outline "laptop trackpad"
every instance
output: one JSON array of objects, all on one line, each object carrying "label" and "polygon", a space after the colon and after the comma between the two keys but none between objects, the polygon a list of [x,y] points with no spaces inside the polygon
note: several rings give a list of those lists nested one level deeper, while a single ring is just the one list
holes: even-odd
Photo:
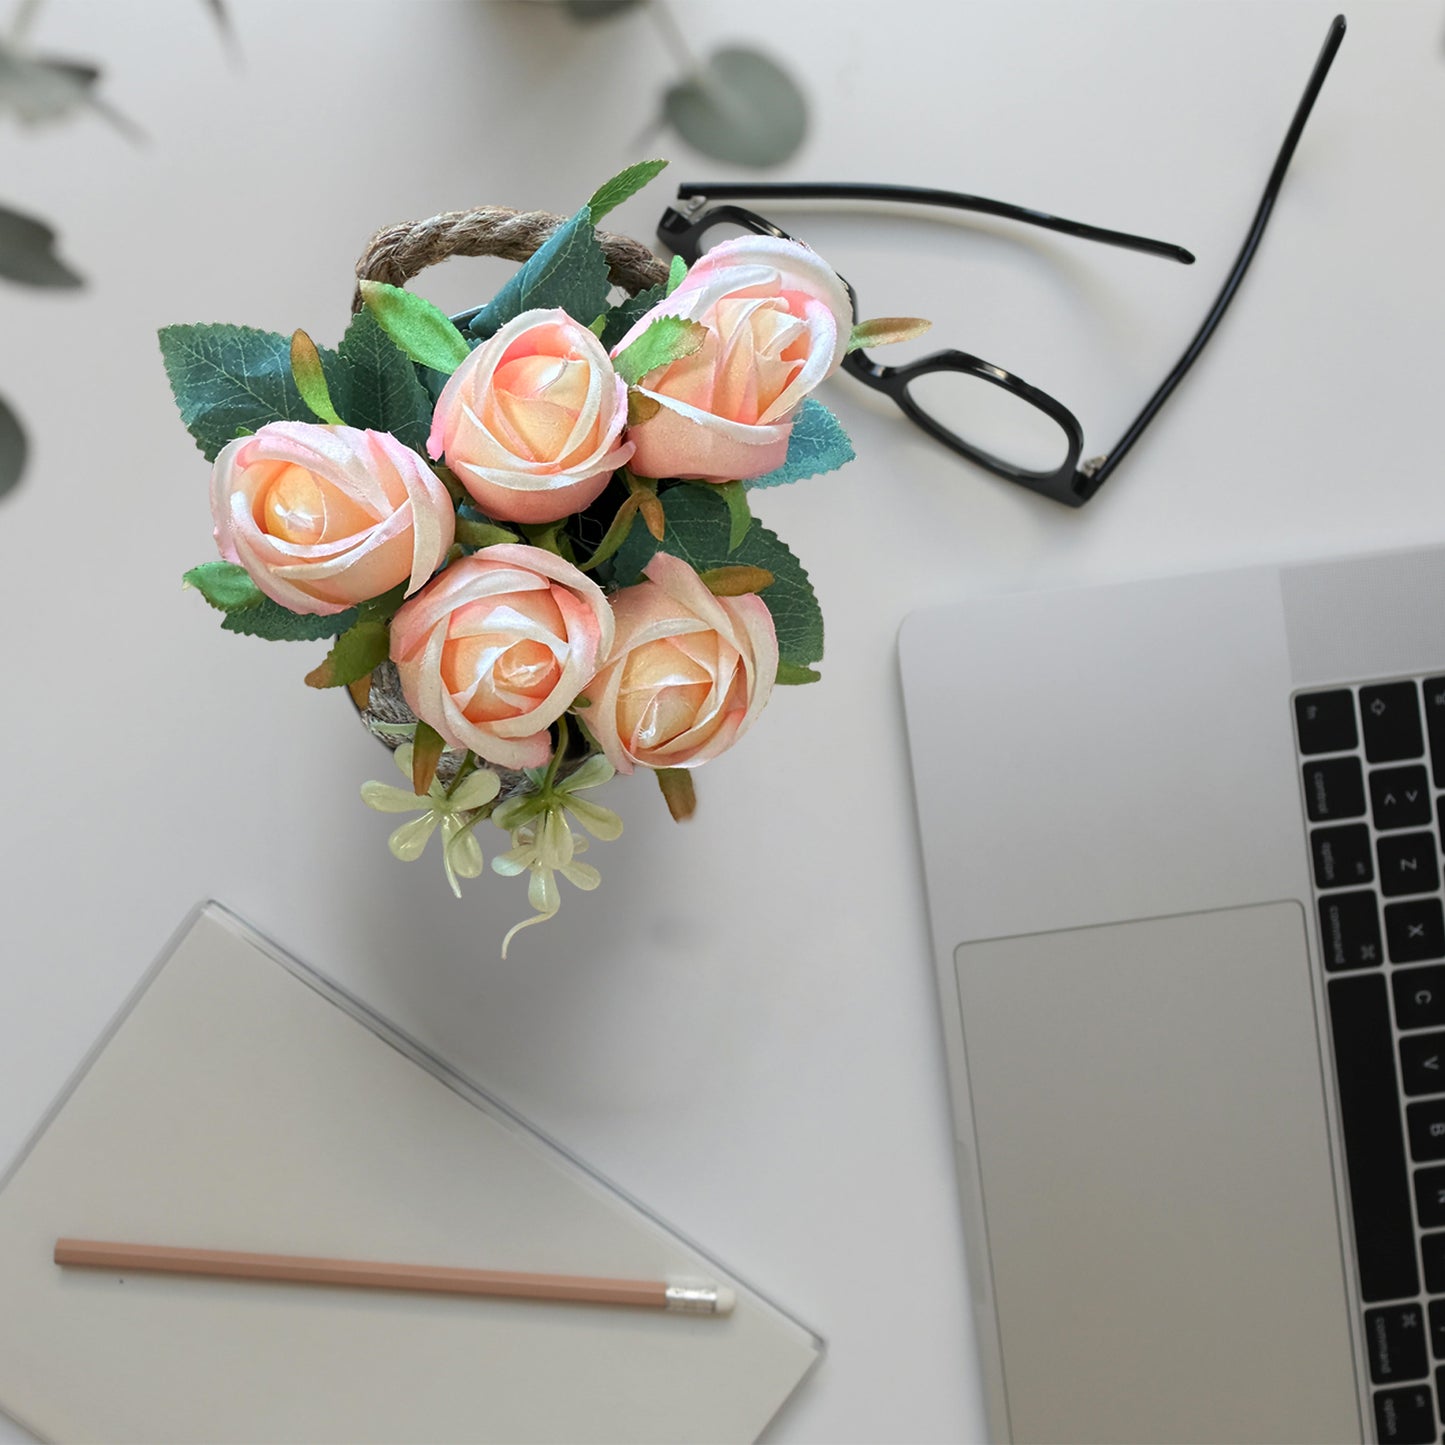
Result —
[{"label": "laptop trackpad", "polygon": [[1290,902],[963,945],[955,957],[1011,1428],[1014,1441],[1332,1441],[1361,1439],[1318,1040],[1302,909]]}]

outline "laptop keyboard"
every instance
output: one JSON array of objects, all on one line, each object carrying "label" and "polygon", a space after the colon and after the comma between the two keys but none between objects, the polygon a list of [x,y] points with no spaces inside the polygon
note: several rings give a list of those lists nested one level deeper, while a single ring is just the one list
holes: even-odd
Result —
[{"label": "laptop keyboard", "polygon": [[1442,844],[1445,840],[1445,677],[1424,677],[1303,693],[1293,699],[1327,992],[1377,1436],[1381,1442],[1432,1442],[1440,1438],[1445,1408],[1445,911],[1442,907]]}]

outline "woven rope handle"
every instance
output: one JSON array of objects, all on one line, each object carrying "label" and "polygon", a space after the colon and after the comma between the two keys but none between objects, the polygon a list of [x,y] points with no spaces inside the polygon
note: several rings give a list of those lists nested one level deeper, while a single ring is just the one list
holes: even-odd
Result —
[{"label": "woven rope handle", "polygon": [[[421,221],[402,223],[378,230],[369,241],[355,267],[358,280],[377,280],[401,287],[427,267],[453,256],[496,256],[518,261],[526,261],[567,218],[542,211],[520,212],[502,207],[480,207],[469,210],[442,213]],[[608,263],[611,281],[633,294],[666,280],[669,268],[641,243],[622,235],[600,231],[596,234]],[[357,313],[362,305],[359,288],[353,296],[352,310]]]}]

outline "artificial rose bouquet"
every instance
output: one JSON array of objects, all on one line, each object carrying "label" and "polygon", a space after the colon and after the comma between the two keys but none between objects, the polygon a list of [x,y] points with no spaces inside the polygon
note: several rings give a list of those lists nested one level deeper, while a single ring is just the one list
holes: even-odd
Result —
[{"label": "artificial rose bouquet", "polygon": [[363,280],[361,308],[335,352],[319,350],[302,331],[289,337],[232,326],[172,326],[161,331],[162,354],[183,421],[212,465],[211,506],[220,559],[185,574],[233,631],[278,640],[335,639],[308,684],[347,688],[371,731],[393,748],[409,787],[367,782],[361,798],[377,811],[419,813],[390,834],[391,852],[410,861],[441,828],[443,864],[452,889],[484,868],[476,826],[488,818],[510,836],[493,870],[528,877],[534,923],[558,910],[557,874],[583,889],[597,886],[597,870],[576,860],[587,840],[620,834],[617,814],[578,793],[640,768],[654,772],[674,818],[693,811],[692,771],[728,748],[750,729],[777,684],[816,680],[823,619],[805,572],[783,542],[751,517],[749,492],[828,471],[852,458],[846,435],[810,392],[835,371],[851,344],[901,338],[923,324],[854,323],[846,287],[808,247],[767,236],[728,241],[639,294],[614,300],[594,225],[663,167],[646,161],[611,181],[551,236],[488,305],[456,323],[405,289]]}]

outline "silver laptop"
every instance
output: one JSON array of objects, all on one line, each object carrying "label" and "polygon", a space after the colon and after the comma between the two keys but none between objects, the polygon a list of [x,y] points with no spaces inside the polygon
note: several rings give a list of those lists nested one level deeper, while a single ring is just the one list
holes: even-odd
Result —
[{"label": "silver laptop", "polygon": [[1074,590],[994,596],[910,616],[900,634],[901,665],[949,1070],[971,1278],[993,1438],[1016,1441],[1433,1441],[1441,1438],[1445,1353],[1445,931],[1440,888],[1445,749],[1445,549]]}]

